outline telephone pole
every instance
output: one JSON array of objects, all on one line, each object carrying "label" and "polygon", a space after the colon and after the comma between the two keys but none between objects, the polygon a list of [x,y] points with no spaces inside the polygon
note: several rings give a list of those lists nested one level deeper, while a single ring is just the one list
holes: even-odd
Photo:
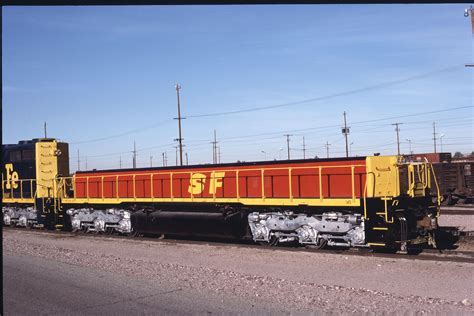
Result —
[{"label": "telephone pole", "polygon": [[409,139],[405,139],[408,141],[409,145],[409,151],[412,156],[413,153],[411,144],[411,140]]},{"label": "telephone pole", "polygon": [[220,146],[217,147],[218,162],[220,165],[221,161],[221,157]]},{"label": "telephone pole", "polygon": [[162,154],[162,165],[165,166],[165,155],[163,151]]},{"label": "telephone pole", "polygon": [[349,149],[348,140],[349,128],[347,126],[346,117],[346,113],[345,110],[343,114],[344,116],[344,127],[342,129],[342,134],[343,134],[345,138],[346,152],[346,157],[349,157]]},{"label": "telephone pole", "polygon": [[186,159],[186,165],[188,165],[188,154],[186,151],[185,155]]},{"label": "telephone pole", "polygon": [[178,120],[179,135],[177,139],[174,139],[178,141],[179,145],[179,150],[180,164],[182,167],[183,163],[183,155],[182,146],[183,148],[182,142],[183,138],[182,137],[181,124],[181,120],[185,118],[181,118],[180,107],[180,96],[179,92],[181,88],[181,87],[178,82],[175,87],[176,88],[177,96],[178,117],[179,118],[174,118]]},{"label": "telephone pole", "polygon": [[400,147],[399,134],[400,128],[399,130],[399,125],[403,124],[404,123],[400,123],[396,122],[398,123],[394,123],[390,125],[396,126],[395,130],[397,134],[397,151],[399,157],[400,155]]},{"label": "telephone pole", "polygon": [[77,163],[78,165],[77,170],[80,171],[80,153],[78,148],[77,153]]},{"label": "telephone pole", "polygon": [[122,163],[121,156],[119,156],[119,166],[120,170],[122,167]]},{"label": "telephone pole", "polygon": [[214,144],[213,145],[213,164],[217,164],[218,163],[217,150],[217,143],[218,143],[217,141],[216,130],[214,130],[214,141],[210,143]]},{"label": "telephone pole", "polygon": [[135,170],[136,166],[136,143],[134,140],[134,144],[133,157],[133,167]]},{"label": "telephone pole", "polygon": [[434,121],[433,123],[433,133],[434,149],[434,153],[437,153],[436,138],[436,125]]},{"label": "telephone pole", "polygon": [[175,146],[176,151],[175,154],[176,159],[175,162],[176,167],[178,164],[178,147],[180,146]]},{"label": "telephone pole", "polygon": [[153,162],[152,164],[153,156],[150,156],[150,167],[153,167]]},{"label": "telephone pole", "polygon": [[287,140],[287,155],[289,161],[290,159],[290,136],[293,136],[289,134],[285,134],[284,136],[286,136]]},{"label": "telephone pole", "polygon": [[325,145],[327,153],[327,158],[329,158],[329,146],[332,145],[328,143],[328,140]]},{"label": "telephone pole", "polygon": [[44,137],[47,138],[47,123],[45,120],[44,125]]},{"label": "telephone pole", "polygon": [[88,169],[87,156],[85,158],[85,169],[87,172]]},{"label": "telephone pole", "polygon": [[305,138],[303,135],[303,159],[306,159],[306,154],[304,153],[306,153]]}]

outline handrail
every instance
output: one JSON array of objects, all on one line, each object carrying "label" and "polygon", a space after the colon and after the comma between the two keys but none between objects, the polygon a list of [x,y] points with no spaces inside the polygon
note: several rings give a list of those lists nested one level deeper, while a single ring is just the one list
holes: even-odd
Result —
[{"label": "handrail", "polygon": [[433,167],[431,163],[428,162],[429,165],[432,172],[433,178],[434,179],[437,191],[437,210],[436,217],[439,217],[440,208],[441,204],[441,200],[442,198],[440,194],[440,191],[436,177],[436,175]]},{"label": "handrail", "polygon": [[[22,179],[20,180],[16,180],[20,183],[19,185],[19,190],[18,189],[18,188],[13,188],[13,186],[10,187],[10,189],[7,189],[11,195],[10,198],[14,198],[14,193],[19,191],[21,200],[22,199],[34,198],[34,193],[37,190],[33,190],[33,182],[36,182],[36,179]],[[30,183],[29,188],[30,186],[30,190],[29,197],[25,197],[25,190],[28,188],[24,186],[25,181]],[[5,186],[7,182],[7,180],[2,180],[2,195],[4,198],[5,194]]]}]

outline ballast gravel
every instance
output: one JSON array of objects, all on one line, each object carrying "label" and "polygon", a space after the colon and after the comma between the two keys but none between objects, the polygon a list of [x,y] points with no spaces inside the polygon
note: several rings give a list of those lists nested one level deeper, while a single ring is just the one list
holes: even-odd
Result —
[{"label": "ballast gravel", "polygon": [[142,240],[94,237],[77,235],[62,235],[30,231],[3,230],[3,246],[4,256],[11,254],[35,257],[85,267],[92,271],[110,271],[136,279],[152,280],[167,287],[181,288],[202,293],[213,299],[232,298],[273,314],[277,311],[283,313],[387,313],[405,314],[418,313],[438,313],[458,315],[474,313],[474,263],[415,260],[401,257],[397,259],[374,257],[360,257],[334,253],[300,252],[263,248],[216,244]]}]

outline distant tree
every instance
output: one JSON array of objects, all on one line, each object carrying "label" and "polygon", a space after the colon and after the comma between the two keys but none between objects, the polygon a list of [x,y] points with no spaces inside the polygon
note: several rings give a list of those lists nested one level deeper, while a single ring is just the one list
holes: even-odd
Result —
[{"label": "distant tree", "polygon": [[455,152],[454,156],[452,157],[454,158],[458,158],[456,159],[462,158],[465,156],[460,152]]}]

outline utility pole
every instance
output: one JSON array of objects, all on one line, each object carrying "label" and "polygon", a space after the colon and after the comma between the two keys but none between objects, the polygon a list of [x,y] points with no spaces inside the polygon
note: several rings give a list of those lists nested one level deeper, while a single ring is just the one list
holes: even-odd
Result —
[{"label": "utility pole", "polygon": [[218,162],[220,165],[221,161],[221,157],[220,146],[217,147],[218,155]]},{"label": "utility pole", "polygon": [[328,140],[325,145],[327,153],[327,158],[329,158],[329,146],[332,145],[328,143]]},{"label": "utility pole", "polygon": [[122,167],[122,163],[121,156],[119,156],[119,166],[120,170]]},{"label": "utility pole", "polygon": [[343,114],[344,116],[344,127],[342,129],[342,134],[343,134],[345,138],[346,152],[346,157],[349,157],[348,140],[349,128],[347,126],[346,118],[346,114],[345,110]]},{"label": "utility pole", "polygon": [[179,135],[177,139],[175,140],[177,140],[179,144],[180,162],[181,167],[183,164],[182,140],[183,140],[182,136],[181,125],[181,120],[185,118],[181,118],[180,107],[180,98],[179,91],[181,88],[181,87],[178,82],[175,87],[176,88],[177,96],[178,117],[179,118],[174,118],[178,120]]},{"label": "utility pole", "polygon": [[434,153],[437,153],[436,142],[436,125],[434,121],[433,123],[433,133],[434,149]]},{"label": "utility pole", "polygon": [[88,169],[87,156],[85,158],[85,169],[87,172]]},{"label": "utility pole", "polygon": [[306,153],[305,138],[303,135],[303,159],[306,159],[306,154],[304,153]]},{"label": "utility pole", "polygon": [[399,130],[399,125],[404,124],[402,123],[394,123],[390,125],[396,126],[395,130],[397,134],[397,151],[399,157],[400,155],[400,149],[399,134],[400,128]]},{"label": "utility pole", "polygon": [[176,151],[175,155],[176,159],[175,164],[177,167],[178,163],[178,146],[175,146]]},{"label": "utility pole", "polygon": [[186,165],[188,165],[188,154],[186,151],[185,155],[186,159]]},{"label": "utility pole", "polygon": [[133,157],[133,167],[135,170],[136,166],[136,143],[134,140],[134,144]]},{"label": "utility pole", "polygon": [[167,154],[166,150],[164,154],[165,160],[165,166],[167,166],[168,158],[167,159]]},{"label": "utility pole", "polygon": [[409,139],[405,139],[408,141],[409,145],[409,149],[410,155],[414,155],[413,154],[411,143],[411,140]]},{"label": "utility pole", "polygon": [[214,130],[214,141],[212,142],[213,146],[213,164],[217,164],[218,160],[216,159],[218,158],[217,155],[217,143],[218,143],[217,141],[216,130]]},{"label": "utility pole", "polygon": [[150,167],[153,167],[153,163],[152,162],[153,156],[150,156]]},{"label": "utility pole", "polygon": [[165,154],[166,153],[162,152],[162,163],[164,167],[165,165]]},{"label": "utility pole", "polygon": [[47,123],[45,120],[44,125],[44,137],[47,138]]},{"label": "utility pole", "polygon": [[80,171],[80,157],[79,148],[77,151],[77,163],[78,165],[77,170]]},{"label": "utility pole", "polygon": [[285,134],[284,136],[286,136],[287,140],[287,152],[288,160],[290,160],[290,136],[293,136],[289,134]]}]

